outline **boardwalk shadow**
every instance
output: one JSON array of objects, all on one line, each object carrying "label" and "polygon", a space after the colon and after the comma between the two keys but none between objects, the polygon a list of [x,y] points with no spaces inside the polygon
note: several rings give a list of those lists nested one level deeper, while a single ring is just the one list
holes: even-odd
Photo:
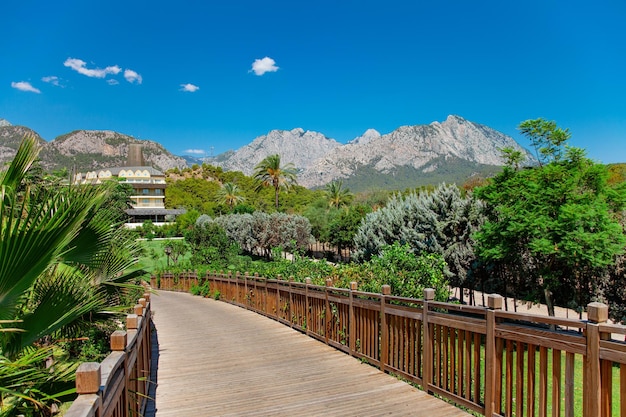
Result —
[{"label": "boardwalk shadow", "polygon": [[150,374],[148,392],[148,400],[145,412],[143,417],[155,417],[157,408],[156,407],[156,390],[158,383],[158,368],[160,351],[159,347],[158,334],[157,329],[152,322],[151,337],[151,344],[152,348],[151,355],[151,359]]}]

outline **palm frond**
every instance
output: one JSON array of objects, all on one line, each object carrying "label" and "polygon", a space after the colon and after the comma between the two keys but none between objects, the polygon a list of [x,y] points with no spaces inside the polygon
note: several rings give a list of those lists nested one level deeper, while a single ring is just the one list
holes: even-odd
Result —
[{"label": "palm frond", "polygon": [[40,274],[44,272],[67,247],[78,234],[95,201],[102,197],[99,192],[90,189],[70,190],[65,193],[54,193],[42,188],[34,198],[24,198],[20,203],[14,194],[8,198],[0,200],[0,267],[0,319],[12,319],[14,310],[20,299]]}]

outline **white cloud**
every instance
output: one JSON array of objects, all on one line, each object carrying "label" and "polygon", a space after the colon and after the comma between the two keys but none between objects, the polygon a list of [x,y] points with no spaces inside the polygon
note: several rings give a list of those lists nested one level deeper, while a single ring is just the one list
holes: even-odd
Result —
[{"label": "white cloud", "polygon": [[60,79],[56,76],[45,76],[47,77],[42,77],[42,81],[53,85],[56,86],[60,87]]},{"label": "white cloud", "polygon": [[39,94],[42,92],[40,90],[32,86],[29,82],[22,81],[18,82],[12,82],[10,86],[21,91],[30,92],[31,92]]},{"label": "white cloud", "polygon": [[68,67],[74,70],[83,75],[90,77],[101,78],[105,78],[109,74],[117,75],[123,70],[117,65],[107,67],[103,69],[100,68],[90,69],[86,67],[86,62],[79,59],[73,58],[69,58],[64,62],[64,66]]},{"label": "white cloud", "polygon": [[124,71],[124,77],[129,83],[133,83],[142,84],[142,76],[133,70],[127,69]]},{"label": "white cloud", "polygon": [[261,76],[267,72],[276,72],[279,68],[275,63],[274,59],[267,57],[260,59],[255,59],[252,65],[252,69],[248,72],[254,72],[257,76]]},{"label": "white cloud", "polygon": [[189,83],[186,84],[182,84],[180,85],[181,87],[180,91],[189,92],[195,92],[201,88],[197,86]]},{"label": "white cloud", "polygon": [[188,149],[183,151],[184,154],[197,154],[202,155],[206,153],[204,150],[198,149]]},{"label": "white cloud", "polygon": [[106,81],[109,85],[117,85],[120,83],[116,80],[114,79],[110,79]]}]

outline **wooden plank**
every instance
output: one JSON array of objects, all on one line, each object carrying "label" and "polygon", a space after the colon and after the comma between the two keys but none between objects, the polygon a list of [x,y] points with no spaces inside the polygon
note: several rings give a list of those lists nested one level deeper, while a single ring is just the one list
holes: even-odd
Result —
[{"label": "wooden plank", "polygon": [[560,408],[561,400],[560,402],[561,384],[561,351],[556,349],[552,350],[552,417],[560,417]]},{"label": "wooden plank", "polygon": [[524,412],[523,405],[524,407],[524,358],[525,350],[522,342],[517,342],[516,347],[516,391],[515,395],[516,401],[516,416],[522,416]]},{"label": "wooden plank", "polygon": [[540,375],[539,390],[539,417],[546,417],[547,412],[547,408],[548,370],[547,360],[548,354],[547,349],[544,345],[540,347],[540,352],[539,371]]},{"label": "wooden plank", "polygon": [[508,328],[500,327],[496,328],[496,336],[507,340],[518,341],[539,346],[544,346],[548,348],[556,349],[579,354],[585,354],[586,350],[586,346],[582,337],[575,337],[558,334],[553,334],[549,331],[531,329],[521,327],[513,326]]},{"label": "wooden plank", "polygon": [[[179,293],[161,293],[153,299],[160,352],[156,399],[157,408],[156,417],[223,415],[271,416],[368,415],[440,416],[445,417],[468,416],[465,412],[376,369],[275,321],[226,303]],[[470,404],[473,410],[481,407]]]},{"label": "wooden plank", "polygon": [[505,410],[507,417],[512,415],[513,406],[512,401],[513,403],[513,345],[511,340],[506,340],[506,378],[505,389],[506,387],[505,396]]},{"label": "wooden plank", "polygon": [[[527,376],[527,387],[526,392],[527,394],[526,409],[528,417],[534,417],[535,413],[535,392],[536,370],[536,359],[535,361],[536,350],[535,345],[528,345]],[[572,378],[572,387],[573,385],[573,376]]]}]

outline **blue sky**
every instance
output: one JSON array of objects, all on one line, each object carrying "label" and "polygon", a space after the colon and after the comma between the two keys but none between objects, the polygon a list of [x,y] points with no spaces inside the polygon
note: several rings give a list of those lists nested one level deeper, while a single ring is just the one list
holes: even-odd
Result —
[{"label": "blue sky", "polygon": [[159,142],[176,155],[203,150],[207,156],[238,148],[273,129],[305,128],[346,143],[371,127],[385,134],[400,126],[442,121],[452,113],[512,135],[524,146],[530,145],[515,130],[521,121],[542,116],[572,130],[571,145],[586,148],[590,157],[601,162],[626,162],[626,1],[571,1],[541,0],[517,1],[351,1],[250,1],[246,0],[216,1],[88,1],[8,0],[0,3],[0,116],[15,124],[31,127],[47,140],[76,129],[107,129]]}]

